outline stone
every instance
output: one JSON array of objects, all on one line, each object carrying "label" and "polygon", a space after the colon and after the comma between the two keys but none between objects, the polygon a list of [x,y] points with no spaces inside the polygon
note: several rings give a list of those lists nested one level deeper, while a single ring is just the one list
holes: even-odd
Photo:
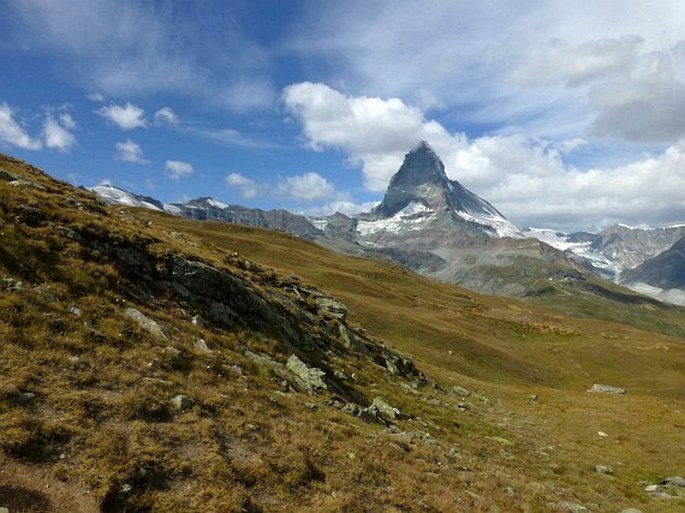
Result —
[{"label": "stone", "polygon": [[626,394],[626,390],[623,388],[612,386],[600,384],[593,384],[591,388],[587,390],[588,392],[599,393],[611,394],[618,395],[622,395]]},{"label": "stone", "polygon": [[71,305],[68,310],[69,313],[77,317],[79,317],[82,315],[82,311],[77,306],[73,305]]},{"label": "stone", "polygon": [[207,354],[211,354],[213,351],[209,349],[205,340],[201,338],[199,338],[194,341],[194,345],[195,349],[202,353]]},{"label": "stone", "polygon": [[16,402],[20,405],[26,405],[32,402],[35,398],[35,394],[30,392],[23,392],[18,394]]},{"label": "stone", "polygon": [[373,413],[378,417],[384,420],[389,421],[393,421],[397,419],[400,415],[400,410],[390,405],[381,398],[377,396],[373,401],[371,405],[368,410]]},{"label": "stone", "polygon": [[589,513],[589,510],[585,506],[575,503],[574,503],[564,501],[557,504],[557,510],[567,513]]},{"label": "stone", "polygon": [[467,397],[470,395],[470,391],[463,387],[459,386],[453,386],[453,392],[461,397]]},{"label": "stone", "polygon": [[6,278],[1,280],[0,281],[0,288],[10,291],[23,290],[23,282],[20,281],[13,278]]},{"label": "stone", "polygon": [[171,403],[174,408],[180,411],[184,411],[190,409],[192,406],[192,401],[185,395],[179,394],[171,399]]},{"label": "stone", "polygon": [[134,308],[126,308],[125,315],[137,323],[141,328],[157,338],[163,339],[167,338],[162,329],[157,322],[147,317],[138,310]]},{"label": "stone", "polygon": [[306,391],[310,393],[315,393],[328,388],[326,384],[321,378],[326,374],[321,369],[309,367],[294,354],[287,359],[286,367],[295,377],[298,385]]},{"label": "stone", "polygon": [[612,468],[604,465],[596,465],[594,470],[598,473],[608,475],[613,475],[614,472]]},{"label": "stone", "polygon": [[315,299],[316,308],[325,315],[344,321],[346,319],[348,311],[345,305],[338,301],[328,297],[319,297]]},{"label": "stone", "polygon": [[641,513],[643,512],[639,510],[631,507],[632,508],[627,508],[620,511],[620,513]]},{"label": "stone", "polygon": [[0,168],[0,180],[9,182],[17,180],[18,178],[17,176],[2,168]]},{"label": "stone", "polygon": [[685,487],[685,479],[681,477],[677,476],[671,476],[665,478],[660,481],[660,485],[664,486],[681,487]]}]

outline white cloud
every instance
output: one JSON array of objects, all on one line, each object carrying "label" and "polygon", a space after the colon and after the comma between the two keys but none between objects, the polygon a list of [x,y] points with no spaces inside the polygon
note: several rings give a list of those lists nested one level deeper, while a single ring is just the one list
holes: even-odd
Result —
[{"label": "white cloud", "polygon": [[14,117],[14,110],[6,103],[0,103],[0,141],[23,149],[34,150],[39,150],[42,146],[40,141],[29,136],[25,129]]},{"label": "white cloud", "polygon": [[225,177],[226,184],[230,187],[238,190],[242,198],[247,199],[255,198],[259,193],[259,188],[255,181],[238,173],[230,173]]},{"label": "white cloud", "polygon": [[193,166],[189,163],[181,161],[173,160],[167,160],[165,164],[165,169],[169,171],[169,175],[173,180],[177,180],[183,177],[191,175],[194,171]]},{"label": "white cloud", "polygon": [[149,164],[148,160],[144,158],[143,151],[141,147],[130,139],[125,140],[127,141],[117,143],[115,147],[117,151],[117,160],[125,162],[144,164]]},{"label": "white cloud", "polygon": [[52,115],[48,114],[44,120],[43,129],[43,135],[46,147],[58,150],[63,153],[70,151],[76,144],[76,138],[68,129],[75,129],[76,125],[72,118],[69,114],[64,113],[59,116],[60,121],[57,121]]},{"label": "white cloud", "polygon": [[590,100],[599,113],[593,125],[595,134],[612,136],[638,142],[676,141],[685,136],[685,39],[671,48],[646,55],[639,59],[629,71],[596,85],[590,89]]},{"label": "white cloud", "polygon": [[155,112],[154,117],[154,121],[156,125],[162,125],[166,124],[171,125],[177,125],[179,122],[178,116],[176,115],[170,107],[163,107]]},{"label": "white cloud", "polygon": [[[583,0],[564,2],[553,0],[500,2],[495,10],[488,2],[435,0],[427,10],[412,0],[378,0],[371,5],[363,0],[351,0],[342,4],[323,2],[318,4],[290,41],[293,50],[306,54],[313,62],[334,63],[320,79],[330,84],[339,84],[359,97],[363,94],[400,99],[427,108],[438,106],[450,114],[453,122],[466,126],[474,124],[509,133],[519,131],[538,137],[585,137],[596,116],[600,115],[594,135],[610,135],[631,140],[657,140],[669,142],[677,141],[681,135],[680,131],[667,137],[670,127],[682,105],[682,85],[678,79],[669,81],[672,87],[654,90],[652,100],[640,108],[631,104],[617,112],[605,112],[606,108],[589,99],[588,90],[591,86],[618,78],[619,89],[630,84],[628,79],[646,56],[676,47],[685,35],[685,3],[674,0],[659,1]],[[641,134],[639,124],[629,122],[630,115],[646,114],[652,126],[645,126],[646,137]],[[627,130],[620,130],[621,124],[633,125]]]},{"label": "white cloud", "polygon": [[191,6],[162,5],[151,2],[124,2],[117,0],[24,0],[7,6],[5,16],[14,21],[4,38],[25,51],[47,53],[60,57],[66,68],[65,73],[79,85],[111,96],[142,95],[165,93],[189,95],[207,104],[242,110],[272,106],[276,96],[269,83],[268,73],[272,58],[244,27],[245,10],[258,12],[259,8],[222,9],[212,2]]},{"label": "white cloud", "polygon": [[576,152],[587,147],[588,141],[579,138],[557,141],[534,139],[519,134],[487,136],[470,139],[463,133],[451,133],[436,121],[426,120],[415,108],[393,101],[363,97],[348,97],[324,85],[307,83],[290,86],[284,92],[285,105],[301,121],[306,144],[314,150],[329,147],[339,148],[362,167],[368,190],[383,191],[401,163],[404,154],[422,137],[430,143],[443,160],[448,176],[490,201],[514,222],[522,226],[533,225],[564,229],[593,229],[612,222],[643,223],[665,223],[685,220],[685,200],[681,197],[685,186],[685,140],[650,158],[641,157],[626,165],[578,168],[566,162]]},{"label": "white cloud", "polygon": [[87,98],[92,101],[100,103],[104,101],[105,99],[104,95],[100,93],[92,93],[87,95]]},{"label": "white cloud", "polygon": [[277,189],[278,194],[292,198],[301,201],[312,201],[330,199],[334,191],[333,185],[320,175],[314,172],[309,172],[304,174],[287,177],[278,184]]},{"label": "white cloud", "polygon": [[333,201],[320,206],[310,207],[304,213],[311,216],[326,216],[334,214],[338,212],[348,215],[352,215],[364,212],[368,212],[380,203],[376,201],[360,203],[356,203],[352,201],[343,199]]},{"label": "white cloud", "polygon": [[307,145],[318,152],[327,147],[341,149],[349,155],[351,161],[362,163],[366,188],[376,191],[383,190],[399,163],[401,154],[418,143],[422,136],[424,121],[421,111],[417,108],[409,106],[395,98],[384,100],[379,98],[346,96],[327,85],[305,82],[288,86],[284,90],[283,99],[288,110],[301,122]]},{"label": "white cloud", "polygon": [[114,104],[101,108],[96,112],[109,121],[113,123],[123,130],[130,130],[141,127],[145,127],[147,123],[144,117],[144,110],[136,106],[129,102],[122,106]]},{"label": "white cloud", "polygon": [[68,113],[60,113],[59,118],[60,122],[65,129],[69,130],[73,130],[77,128],[77,125],[72,116]]},{"label": "white cloud", "polygon": [[643,39],[634,35],[627,35],[619,38],[588,41],[574,47],[570,45],[568,41],[554,38],[545,44],[531,45],[512,73],[514,80],[526,86],[537,86],[563,84],[571,87],[608,77],[617,72],[621,72],[629,68],[636,59],[640,45],[644,43]]}]

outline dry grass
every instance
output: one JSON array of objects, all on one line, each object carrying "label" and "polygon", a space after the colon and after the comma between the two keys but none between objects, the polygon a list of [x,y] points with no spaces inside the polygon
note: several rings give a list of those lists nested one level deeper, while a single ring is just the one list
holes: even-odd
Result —
[{"label": "dry grass", "polygon": [[[154,512],[177,511],[262,512],[414,512],[544,512],[562,500],[585,504],[591,511],[616,511],[632,505],[647,513],[682,511],[682,502],[652,500],[642,490],[647,482],[685,471],[683,431],[685,345],[682,340],[620,324],[573,318],[524,303],[488,297],[426,280],[390,264],[341,256],[285,235],[222,224],[193,222],[145,211],[105,208],[89,194],[54,181],[19,162],[3,158],[0,166],[45,188],[14,187],[0,180],[0,277],[25,282],[15,290],[5,284],[0,292],[0,409],[0,504],[13,511]],[[327,356],[370,400],[379,395],[404,413],[392,429],[354,417],[336,408],[333,393],[310,395],[290,390],[279,373],[244,356],[245,347],[283,362],[289,353],[277,333],[258,332],[246,324],[227,329],[191,321],[197,309],[131,275],[117,260],[73,236],[74,232],[109,241],[118,248],[143,247],[151,255],[183,254],[250,281],[264,298],[294,283],[319,288],[348,305],[352,323],[414,358],[439,386],[417,386],[388,372],[357,350]],[[153,336],[125,315],[131,305],[159,323],[168,339]],[[596,381],[628,387],[625,398],[587,393],[583,390]],[[180,393],[191,399],[191,406],[180,412],[169,400]],[[326,337],[332,321],[315,318],[320,336]],[[614,467],[613,478],[595,473],[596,463]],[[462,398],[451,386],[462,385],[477,393]],[[205,339],[209,353],[195,343]],[[673,323],[671,310],[663,313]]]}]

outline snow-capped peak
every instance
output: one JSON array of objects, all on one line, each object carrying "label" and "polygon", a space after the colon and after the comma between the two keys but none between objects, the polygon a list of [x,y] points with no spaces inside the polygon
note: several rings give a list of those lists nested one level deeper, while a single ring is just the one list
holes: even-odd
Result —
[{"label": "snow-capped peak", "polygon": [[122,205],[146,208],[161,211],[163,210],[162,205],[157,201],[148,197],[130,193],[109,183],[104,183],[87,189],[95,193],[107,203],[117,205]]}]

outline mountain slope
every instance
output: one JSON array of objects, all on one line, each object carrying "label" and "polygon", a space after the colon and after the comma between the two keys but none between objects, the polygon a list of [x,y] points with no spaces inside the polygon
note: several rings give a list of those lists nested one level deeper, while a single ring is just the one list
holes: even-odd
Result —
[{"label": "mountain slope", "polygon": [[[322,511],[549,511],[577,502],[594,511],[613,511],[617,506],[676,513],[682,502],[652,498],[641,485],[677,473],[685,463],[680,455],[685,349],[683,340],[614,323],[574,319],[521,302],[489,297],[425,279],[392,264],[340,255],[292,236],[225,223],[199,222],[145,209],[106,206],[87,193],[54,180],[22,162],[0,155],[0,331],[2,354],[0,373],[0,505],[14,510],[131,512],[202,511],[241,512]],[[584,392],[594,381],[628,387],[627,396],[612,397]],[[682,311],[649,305],[659,322],[683,323]],[[615,467],[613,479],[599,479],[592,469],[599,463]]]}]

